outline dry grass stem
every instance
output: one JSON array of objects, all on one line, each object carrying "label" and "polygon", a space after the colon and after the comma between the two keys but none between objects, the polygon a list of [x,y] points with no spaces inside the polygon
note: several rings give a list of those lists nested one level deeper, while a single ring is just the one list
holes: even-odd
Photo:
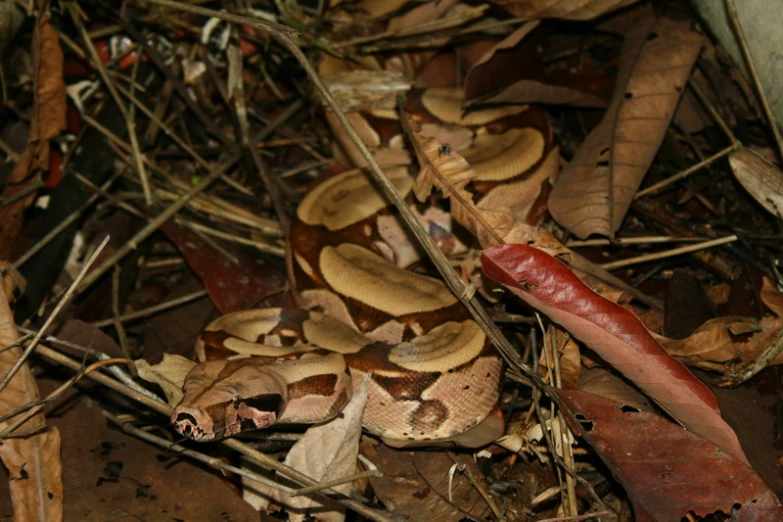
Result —
[{"label": "dry grass stem", "polygon": [[644,255],[603,264],[602,267],[608,270],[612,270],[629,266],[662,259],[679,255],[698,251],[735,242],[739,238],[735,235],[729,236],[699,243],[692,245],[680,247],[656,253]]}]

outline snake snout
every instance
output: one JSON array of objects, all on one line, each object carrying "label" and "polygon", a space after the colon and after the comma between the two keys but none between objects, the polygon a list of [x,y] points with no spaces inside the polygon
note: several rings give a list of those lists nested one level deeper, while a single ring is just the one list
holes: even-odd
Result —
[{"label": "snake snout", "polygon": [[196,411],[188,411],[188,409],[176,408],[171,416],[171,423],[176,431],[186,437],[198,441],[211,440],[210,431],[204,429],[203,422],[199,422],[199,418],[204,418],[203,414],[201,415]]}]

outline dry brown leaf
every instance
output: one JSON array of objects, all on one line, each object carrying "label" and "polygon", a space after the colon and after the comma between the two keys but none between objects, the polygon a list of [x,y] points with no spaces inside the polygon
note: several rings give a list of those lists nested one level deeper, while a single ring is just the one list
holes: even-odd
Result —
[{"label": "dry brown leaf", "polygon": [[778,167],[768,161],[751,149],[744,147],[729,155],[729,162],[736,178],[753,198],[766,210],[777,218],[783,218],[783,171]]},{"label": "dry brown leaf", "polygon": [[[0,447],[0,457],[11,475],[10,488],[14,511],[14,519],[18,522],[57,522],[63,519],[62,465],[60,458],[60,437],[56,428],[46,429],[46,419],[40,412],[13,430],[21,431],[39,428],[45,430],[26,437],[4,439]],[[3,262],[1,266],[3,277],[0,295],[0,346],[12,345],[18,337],[9,301],[15,300],[23,283],[22,278],[10,264]],[[36,381],[28,365],[24,364],[0,394],[0,416],[7,414],[26,404],[40,399]],[[11,348],[0,352],[0,375],[5,375],[21,356],[22,350],[18,348]],[[4,435],[17,418],[13,418],[0,425],[0,435]]]},{"label": "dry brown leaf", "polygon": [[[33,35],[33,62],[35,98],[31,120],[27,147],[18,160],[7,181],[2,194],[2,199],[9,199],[25,190],[29,185],[39,179],[42,171],[48,167],[49,159],[49,140],[60,134],[65,127],[66,94],[63,76],[63,56],[59,43],[59,38],[49,23],[48,16],[44,15],[38,19]],[[0,259],[12,259],[14,255],[14,247],[18,245],[17,238],[21,227],[24,209],[30,205],[35,197],[35,193],[0,207],[0,223],[4,224],[0,238]]]},{"label": "dry brown leaf", "polygon": [[[706,322],[687,338],[678,340],[652,334],[661,343],[669,354],[676,357],[687,365],[714,370],[726,365],[741,366],[756,358],[767,346],[770,341],[783,326],[783,296],[769,279],[764,276],[760,295],[762,302],[772,311],[772,315],[766,315],[760,320],[747,317],[719,317]],[[783,353],[769,364],[772,365],[783,364]]]},{"label": "dry brown leaf", "polygon": [[550,214],[563,226],[582,239],[594,233],[611,237],[619,228],[630,204],[662,141],[678,103],[685,84],[703,43],[703,37],[689,29],[689,25],[662,18],[642,20],[629,32],[624,45],[613,99],[602,121],[587,137],[570,164],[562,171],[549,199]]},{"label": "dry brown leaf", "polygon": [[[437,1],[427,2],[419,6],[414,8],[402,15],[391,19],[387,27],[387,31],[392,32],[400,32],[408,34],[416,34],[421,27],[431,23],[445,15],[451,8],[458,4],[458,0],[435,0]],[[405,32],[410,28],[415,29],[410,33]]]},{"label": "dry brown leaf", "polygon": [[632,4],[638,0],[505,0],[491,0],[501,6],[516,17],[532,19],[555,18],[566,20],[590,20],[612,11]]}]

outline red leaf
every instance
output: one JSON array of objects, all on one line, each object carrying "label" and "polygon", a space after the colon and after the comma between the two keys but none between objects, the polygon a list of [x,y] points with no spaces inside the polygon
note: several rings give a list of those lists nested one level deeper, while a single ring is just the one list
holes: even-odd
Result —
[{"label": "red leaf", "polygon": [[608,363],[635,384],[675,419],[689,430],[713,442],[738,460],[748,463],[735,434],[721,417],[716,399],[707,386],[693,376],[683,364],[669,356],[633,313],[598,295],[582,283],[565,264],[535,248],[523,245],[503,245],[486,249],[482,255],[483,272],[505,286],[529,305],[543,313],[593,350]]},{"label": "red leaf", "polygon": [[712,443],[682,429],[675,424],[657,415],[632,409],[617,402],[576,390],[562,390],[559,395],[578,420],[583,437],[589,441],[625,489],[633,505],[638,519],[644,520],[645,513],[650,520],[672,521],[683,519],[690,510],[700,517],[719,510],[729,514],[739,504],[735,521],[780,521],[783,514],[776,496],[752,468],[723,452]]}]

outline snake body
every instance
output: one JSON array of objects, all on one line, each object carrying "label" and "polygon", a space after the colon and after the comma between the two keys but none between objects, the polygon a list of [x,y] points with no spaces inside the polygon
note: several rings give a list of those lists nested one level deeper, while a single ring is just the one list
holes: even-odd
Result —
[{"label": "snake body", "polygon": [[[196,356],[201,362],[190,372],[183,387],[184,397],[172,415],[172,424],[181,434],[203,442],[279,423],[315,423],[335,417],[362,382],[367,381],[368,400],[363,419],[364,429],[395,445],[455,439],[463,445],[476,446],[495,440],[503,426],[492,413],[498,401],[503,362],[465,308],[440,281],[398,267],[390,261],[395,254],[384,240],[386,205],[360,171],[350,171],[326,180],[311,191],[299,206],[289,234],[288,269],[302,310],[280,309],[249,310],[225,315],[208,325],[197,341]],[[412,181],[404,168],[390,169],[389,176],[403,195],[411,191]],[[482,429],[473,429],[487,419]]]}]

